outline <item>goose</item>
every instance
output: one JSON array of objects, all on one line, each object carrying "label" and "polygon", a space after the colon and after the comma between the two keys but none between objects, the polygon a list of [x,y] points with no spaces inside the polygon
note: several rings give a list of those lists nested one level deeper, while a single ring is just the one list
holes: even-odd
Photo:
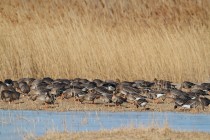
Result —
[{"label": "goose", "polygon": [[134,88],[130,86],[124,85],[118,85],[116,89],[116,92],[121,94],[125,96],[129,94],[138,94],[142,92],[138,89]]},{"label": "goose", "polygon": [[205,90],[206,90],[210,91],[210,83],[201,83],[201,87]]},{"label": "goose", "polygon": [[36,79],[32,78],[22,78],[17,81],[18,83],[22,82],[26,82],[30,87],[32,84]]},{"label": "goose", "polygon": [[42,80],[42,82],[44,82],[48,84],[52,84],[54,80],[52,78],[48,77],[44,77]]},{"label": "goose", "polygon": [[134,94],[126,94],[125,96],[127,100],[128,103],[134,104],[135,99],[136,101],[136,96],[138,95]]},{"label": "goose", "polygon": [[210,99],[209,99],[205,97],[200,97],[199,100],[201,103],[203,111],[207,105],[208,107],[210,103]]},{"label": "goose", "polygon": [[133,86],[139,88],[139,89],[143,88],[147,88],[151,87],[156,83],[152,82],[151,82],[143,80],[138,80],[134,81],[135,85],[134,83]]},{"label": "goose", "polygon": [[193,89],[192,91],[187,93],[188,95],[191,99],[195,99],[196,97],[208,95],[205,91],[198,89]]},{"label": "goose", "polygon": [[9,100],[9,102],[11,102],[15,100],[19,100],[20,96],[20,93],[15,91],[9,90],[3,90],[1,93],[1,99],[5,101]]},{"label": "goose", "polygon": [[83,101],[92,101],[92,104],[94,104],[94,100],[100,97],[95,93],[91,92],[87,93],[82,92],[76,95],[76,98],[82,105]]},{"label": "goose", "polygon": [[134,102],[134,104],[137,108],[140,107],[145,107],[148,103],[149,102],[145,99],[141,98],[136,98]]},{"label": "goose", "polygon": [[195,108],[201,104],[201,103],[198,99],[198,98],[193,99],[189,98],[176,98],[175,100],[175,104],[174,108],[175,110],[178,106],[183,108],[190,109],[191,108]]},{"label": "goose", "polygon": [[138,89],[134,88],[130,86],[122,86],[121,90],[122,90],[128,93],[139,93],[142,92]]},{"label": "goose", "polygon": [[28,84],[25,82],[20,82],[18,85],[18,87],[22,93],[24,93],[28,94],[30,92],[30,88]]},{"label": "goose", "polygon": [[14,84],[12,80],[10,79],[5,79],[4,83],[9,87],[12,87]]},{"label": "goose", "polygon": [[165,93],[160,91],[152,90],[150,90],[147,94],[151,95],[149,97],[152,99],[157,99],[161,97],[165,96]]},{"label": "goose", "polygon": [[113,81],[109,80],[110,81],[106,81],[102,86],[106,88],[107,89],[112,92],[116,90],[116,87],[117,83]]},{"label": "goose", "polygon": [[46,94],[41,94],[33,97],[32,99],[31,97],[32,100],[41,104],[46,104],[44,105],[49,104],[54,104],[55,100],[56,100],[55,96],[51,94],[48,92],[44,93]]},{"label": "goose", "polygon": [[146,97],[135,93],[131,93],[129,94],[128,94],[124,96],[127,100],[128,103],[134,104],[135,100],[141,99],[145,99]]},{"label": "goose", "polygon": [[122,106],[120,105],[124,103],[125,102],[126,102],[127,99],[120,96],[117,96],[115,92],[112,97],[112,102],[115,103],[115,106],[120,106],[118,105]]},{"label": "goose", "polygon": [[81,86],[88,90],[91,90],[97,87],[96,83],[92,82],[86,82],[88,83],[84,83],[79,86]]},{"label": "goose", "polygon": [[83,84],[86,83],[90,82],[89,81],[88,79],[80,79],[79,77],[78,82],[79,82]]},{"label": "goose", "polygon": [[95,79],[91,82],[94,82],[97,86],[98,87],[103,85],[104,83],[105,82],[99,79]]},{"label": "goose", "polygon": [[102,94],[112,94],[113,92],[108,90],[108,89],[102,86],[98,87],[97,87],[94,89],[97,93]]},{"label": "goose", "polygon": [[188,90],[192,88],[192,87],[196,85],[196,84],[193,83],[188,81],[185,81],[181,83],[181,85],[180,90],[187,89]]},{"label": "goose", "polygon": [[28,95],[29,99],[34,100],[37,96],[42,95],[48,94],[46,93],[51,91],[49,90],[51,89],[43,89],[39,90],[37,89],[33,89],[35,90],[31,90],[27,95]]},{"label": "goose", "polygon": [[109,106],[109,104],[112,103],[112,94],[101,93],[103,94],[100,95],[100,99],[104,104],[108,104],[108,108]]},{"label": "goose", "polygon": [[175,109],[179,106],[179,107],[183,105],[185,104],[183,103],[185,103],[190,99],[177,98],[175,100],[174,110]]},{"label": "goose", "polygon": [[17,81],[13,81],[13,87],[14,89],[18,89],[19,85]]},{"label": "goose", "polygon": [[81,90],[83,89],[77,88],[72,88],[74,89],[70,88],[68,89],[66,89],[63,93],[63,98],[68,99],[74,97],[78,94],[85,91]]},{"label": "goose", "polygon": [[[176,99],[177,97],[182,98],[189,98],[189,94],[180,90],[176,89],[170,89],[167,93],[167,98],[171,98]],[[190,99],[191,99],[191,98],[190,97]]]},{"label": "goose", "polygon": [[154,102],[159,103],[160,101],[159,100],[160,98],[162,102],[164,102],[166,98],[166,93],[169,91],[167,90],[162,89],[160,90],[149,90],[149,92],[147,94],[148,97],[153,100],[153,104]]},{"label": "goose", "polygon": [[158,90],[165,89],[169,89],[174,88],[175,84],[174,86],[171,81],[159,80],[158,81],[155,77],[154,82],[154,86],[153,87]]},{"label": "goose", "polygon": [[199,105],[200,105],[200,102],[196,99],[192,99],[190,100],[189,100],[181,106],[183,107],[181,108],[188,108],[186,109],[195,108]]},{"label": "goose", "polygon": [[205,90],[198,89],[195,89],[191,90],[191,93],[193,93],[197,95],[208,95]]}]

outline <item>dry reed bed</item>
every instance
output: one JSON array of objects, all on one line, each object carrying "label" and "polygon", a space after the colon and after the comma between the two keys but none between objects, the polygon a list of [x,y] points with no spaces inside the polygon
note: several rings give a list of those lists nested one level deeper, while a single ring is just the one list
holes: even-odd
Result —
[{"label": "dry reed bed", "polygon": [[165,128],[125,128],[110,130],[105,130],[97,132],[82,132],[74,133],[68,132],[70,133],[64,132],[49,132],[44,135],[44,136],[37,138],[40,140],[48,140],[53,139],[58,140],[56,139],[63,140],[67,139],[82,140],[103,140],[109,140],[114,139],[129,140],[127,139],[137,140],[141,139],[148,140],[152,139],[159,140],[168,140],[166,139],[175,140],[192,140],[205,139],[209,139],[210,137],[210,133],[198,132],[190,132],[176,131],[172,130],[167,127]]},{"label": "dry reed bed", "polygon": [[169,1],[165,2],[161,1],[140,1],[136,0],[126,1],[105,1],[101,0],[89,1],[25,1],[23,0],[11,1],[4,0],[0,2],[0,29],[1,33],[0,38],[0,79],[10,78],[17,79],[23,77],[40,77],[49,76],[55,78],[71,78],[80,77],[89,78],[116,79],[127,80],[142,79],[153,80],[154,78],[171,80],[175,82],[179,82],[184,80],[197,81],[203,81],[209,78],[210,72],[210,64],[208,61],[210,57],[210,31],[209,27],[210,23],[210,2],[197,0],[195,1]]}]

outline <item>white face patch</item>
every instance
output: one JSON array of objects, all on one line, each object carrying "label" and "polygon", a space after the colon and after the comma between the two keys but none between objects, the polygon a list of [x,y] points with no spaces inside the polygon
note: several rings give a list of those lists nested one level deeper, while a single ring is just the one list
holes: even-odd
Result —
[{"label": "white face patch", "polygon": [[82,91],[87,91],[87,89],[85,88],[83,88]]},{"label": "white face patch", "polygon": [[83,94],[78,94],[79,97],[86,96]]},{"label": "white face patch", "polygon": [[11,86],[11,84],[6,83],[5,82],[6,86]]},{"label": "white face patch", "polygon": [[145,106],[147,103],[148,102],[145,102],[141,103],[141,106]]},{"label": "white face patch", "polygon": [[115,88],[111,86],[108,86],[108,90],[111,91],[115,90]]},{"label": "white face patch", "polygon": [[136,98],[137,101],[142,98]]},{"label": "white face patch", "polygon": [[193,97],[190,99],[195,99],[197,97]]},{"label": "white face patch", "polygon": [[181,107],[190,109],[192,107],[189,105],[184,105]]},{"label": "white face patch", "polygon": [[157,98],[159,98],[165,95],[163,94],[157,94]]},{"label": "white face patch", "polygon": [[122,94],[127,95],[127,92],[126,92],[122,90],[122,91],[119,92]]}]

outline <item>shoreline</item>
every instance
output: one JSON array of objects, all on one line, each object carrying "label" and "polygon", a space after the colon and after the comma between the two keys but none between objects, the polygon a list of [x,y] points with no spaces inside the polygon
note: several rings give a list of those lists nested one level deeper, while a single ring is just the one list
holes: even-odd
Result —
[{"label": "shoreline", "polygon": [[23,98],[18,101],[10,103],[10,104],[1,100],[0,103],[0,110],[18,110],[35,111],[39,111],[58,112],[81,111],[88,111],[107,112],[175,112],[180,113],[205,114],[210,114],[210,108],[206,107],[204,111],[199,107],[194,109],[184,109],[180,108],[173,110],[174,103],[170,103],[166,104],[167,103],[158,104],[154,103],[150,103],[145,107],[147,108],[136,108],[134,105],[127,103],[122,104],[122,106],[116,106],[116,107],[112,104],[110,104],[110,107],[104,105],[104,104],[97,100],[95,104],[91,104],[88,102],[81,104],[78,102],[74,101],[74,99],[69,99],[59,100],[61,99],[56,100],[55,104],[51,105],[46,105],[48,106],[36,104],[36,102],[26,99],[28,98]]}]

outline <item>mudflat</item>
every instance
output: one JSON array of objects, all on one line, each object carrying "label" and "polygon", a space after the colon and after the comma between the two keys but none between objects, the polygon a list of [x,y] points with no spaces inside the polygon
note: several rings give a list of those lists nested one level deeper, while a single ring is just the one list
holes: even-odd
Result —
[{"label": "mudflat", "polygon": [[124,103],[120,106],[116,106],[112,103],[108,104],[104,104],[100,99],[96,99],[94,104],[91,103],[93,102],[85,101],[81,104],[80,102],[74,100],[74,98],[66,99],[57,98],[54,104],[45,105],[37,103],[36,101],[33,101],[27,98],[30,98],[26,96],[25,97],[21,96],[19,100],[16,100],[12,102],[11,103],[0,100],[0,109],[7,110],[37,110],[56,111],[60,112],[67,111],[109,111],[113,112],[130,111],[156,111],[160,112],[169,111],[178,112],[199,113],[210,113],[210,107],[205,107],[205,110],[202,110],[200,106],[196,108],[187,109],[181,108],[174,109],[174,102],[168,99],[166,99],[163,103],[162,101],[154,102],[153,101],[149,102],[145,108],[142,107],[136,108],[136,106],[130,103]]}]

